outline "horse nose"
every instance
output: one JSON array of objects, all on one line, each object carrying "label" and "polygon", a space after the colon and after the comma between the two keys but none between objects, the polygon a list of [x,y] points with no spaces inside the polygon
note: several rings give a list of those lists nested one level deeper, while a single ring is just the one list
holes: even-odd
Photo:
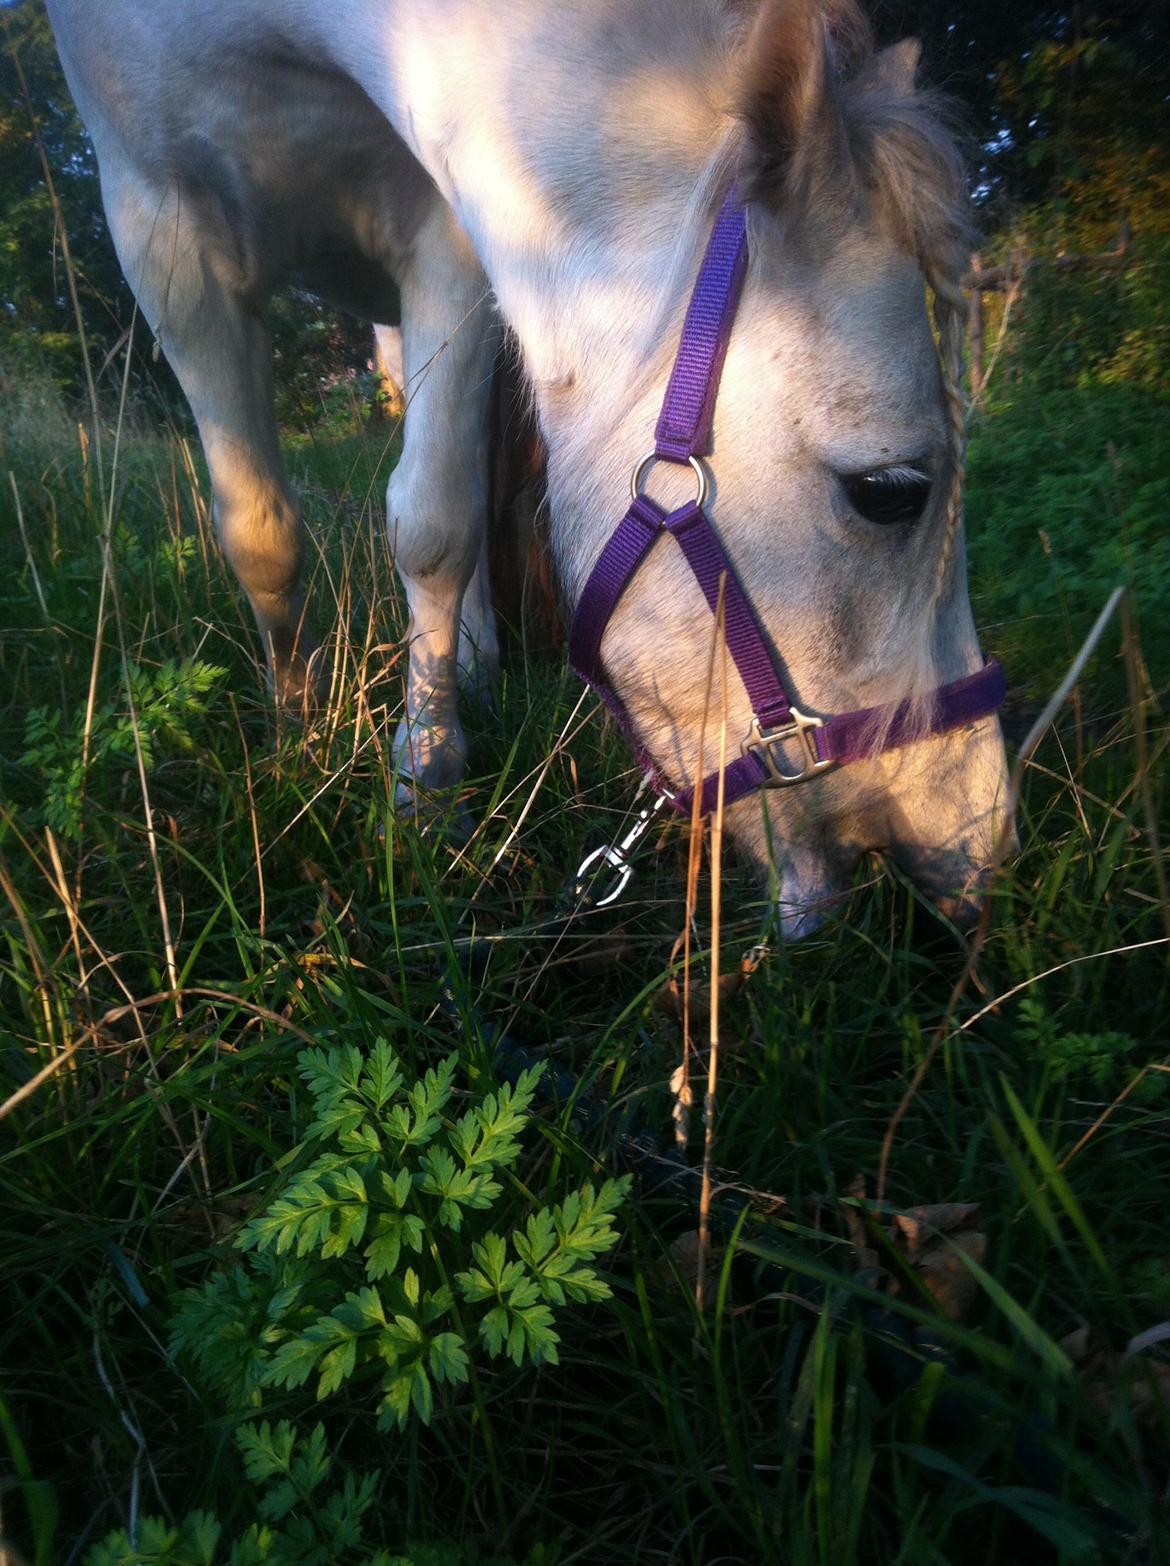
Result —
[{"label": "horse nose", "polygon": [[828,854],[822,847],[805,847],[789,847],[782,864],[775,867],[779,871],[776,902],[780,919],[781,937],[785,944],[795,943],[816,932],[839,911],[842,903],[849,895],[853,867],[859,855]]},{"label": "horse nose", "polygon": [[963,932],[968,932],[976,926],[982,913],[987,896],[991,889],[995,873],[991,865],[973,871],[960,889],[933,893],[933,900],[940,913]]},{"label": "horse nose", "polygon": [[989,863],[980,864],[969,861],[957,864],[924,866],[921,860],[895,851],[892,857],[909,875],[945,918],[963,932],[970,932],[979,921],[995,879],[996,867]]}]

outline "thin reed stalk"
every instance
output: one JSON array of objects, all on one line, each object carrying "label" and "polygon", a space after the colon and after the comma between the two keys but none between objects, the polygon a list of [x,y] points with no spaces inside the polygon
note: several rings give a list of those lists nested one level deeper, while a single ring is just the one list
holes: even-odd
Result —
[{"label": "thin reed stalk", "polygon": [[721,573],[715,619],[715,637],[720,650],[720,734],[716,806],[710,825],[711,918],[711,962],[708,1066],[703,1118],[704,1134],[699,1215],[699,1244],[696,1279],[696,1306],[701,1316],[705,1306],[706,1269],[710,1245],[710,1219],[716,1100],[719,1054],[720,958],[723,821],[724,814],[728,719],[728,674],[725,594],[727,577],[725,572]]},{"label": "thin reed stalk", "polygon": [[684,919],[684,929],[671,954],[672,967],[681,942],[683,973],[682,1000],[682,1023],[683,1043],[682,1060],[670,1079],[674,1102],[672,1110],[676,1143],[684,1149],[689,1139],[689,1113],[693,1100],[690,1078],[693,1049],[691,1026],[691,944],[697,904],[698,879],[701,863],[703,828],[702,800],[708,715],[713,687],[716,651],[719,643],[719,629],[715,624],[709,646],[701,722],[699,731],[690,819]]}]

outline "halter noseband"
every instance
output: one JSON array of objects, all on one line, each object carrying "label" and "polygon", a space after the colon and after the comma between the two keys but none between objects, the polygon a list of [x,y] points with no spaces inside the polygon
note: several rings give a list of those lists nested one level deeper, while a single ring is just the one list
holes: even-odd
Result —
[{"label": "halter noseband", "polygon": [[[633,470],[630,507],[604,547],[586,583],[570,627],[569,647],[572,666],[601,696],[637,749],[629,716],[602,672],[599,645],[623,592],[661,533],[668,532],[678,543],[714,615],[723,582],[726,643],[751,702],[753,720],[739,757],[723,769],[726,806],[756,789],[792,786],[835,767],[964,726],[995,711],[1005,698],[1004,672],[995,658],[976,673],[935,689],[925,730],[911,703],[859,710],[828,718],[808,715],[793,705],[726,553],[704,510],[709,481],[703,458],[709,443],[716,394],[747,265],[746,211],[733,189],[726,197],[714,225],[685,318],[680,343],[655,431],[655,445]],[[693,467],[698,482],[697,497],[670,514],[638,489],[647,469],[656,459]],[[703,779],[700,803],[703,813],[716,807],[719,770]],[[799,769],[789,771],[772,747],[795,742]],[[681,813],[691,810],[693,787],[673,793],[670,801]]]}]

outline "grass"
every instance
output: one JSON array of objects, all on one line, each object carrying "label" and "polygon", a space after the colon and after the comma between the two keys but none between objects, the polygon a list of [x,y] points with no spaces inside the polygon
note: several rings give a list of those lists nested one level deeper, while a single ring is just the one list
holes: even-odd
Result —
[{"label": "grass", "polygon": [[[1153,831],[1163,804],[1165,633],[1155,612],[1166,571],[1166,461],[1153,436],[1157,406],[1114,391],[996,406],[975,438],[971,503],[977,614],[1012,671],[1014,729],[1053,684],[1119,572],[1132,572],[1143,639],[1125,666],[1113,636],[1027,774],[1019,860],[1002,876],[975,980],[948,1011],[965,947],[886,869],[838,922],[793,950],[776,950],[723,1013],[715,1166],[751,1203],[722,1227],[701,1315],[685,1259],[697,1205],[643,1171],[607,1272],[615,1300],[577,1313],[557,1367],[486,1373],[471,1397],[447,1399],[430,1429],[376,1437],[358,1396],[332,1412],[331,1441],[343,1460],[382,1471],[375,1516],[387,1546],[442,1537],[542,1561],[863,1563],[1157,1561],[1170,1549],[1165,1497],[1170,1408],[1142,1396],[1158,1352],[1120,1364],[1127,1342],[1170,1317],[1166,920]],[[315,544],[312,593],[347,671],[339,707],[311,733],[282,720],[264,701],[251,624],[211,539],[202,469],[180,433],[138,414],[122,425],[115,490],[58,402],[28,385],[4,414],[0,626],[0,1103],[22,1093],[0,1122],[0,1538],[14,1561],[72,1561],[130,1513],[214,1509],[230,1534],[251,1520],[224,1408],[164,1348],[175,1293],[225,1264],[230,1239],[299,1139],[295,1055],[306,1041],[371,1043],[384,1034],[415,1072],[457,1047],[471,1083],[491,1073],[491,1025],[576,1074],[588,1094],[665,1133],[679,1028],[661,1001],[684,918],[687,834],[664,826],[624,903],[559,936],[548,929],[572,866],[621,822],[637,781],[620,743],[558,663],[513,662],[471,728],[470,839],[395,815],[388,743],[400,704],[401,603],[380,540],[380,497],[391,452],[343,433],[290,445]],[[568,1105],[547,1108],[513,1197],[547,1202],[616,1162],[615,1131]],[[722,971],[769,928],[757,888],[729,865],[723,883]],[[894,1141],[884,1213],[859,1202],[906,1084],[940,1025],[944,1042]],[[984,1236],[978,1244],[931,1237],[923,1260],[890,1214],[933,1204],[979,1204],[952,1233]],[[443,997],[469,936],[483,937],[454,1010]],[[112,575],[97,639],[105,523],[112,523]],[[711,958],[701,890],[693,984]],[[137,734],[126,713],[127,672],[139,680]],[[922,1281],[944,1276],[949,1317]]]}]

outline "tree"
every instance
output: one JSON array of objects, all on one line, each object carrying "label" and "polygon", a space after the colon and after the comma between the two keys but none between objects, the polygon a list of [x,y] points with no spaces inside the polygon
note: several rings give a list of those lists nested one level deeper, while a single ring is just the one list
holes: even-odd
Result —
[{"label": "tree", "polygon": [[[42,0],[32,0],[11,11],[0,1],[0,315],[7,323],[0,344],[2,368],[18,373],[32,362],[47,370],[67,393],[78,394],[83,386],[77,316],[68,285],[53,194],[66,232],[80,311],[97,379],[121,375],[122,361],[115,353],[134,317],[134,299],[120,271],[102,211],[96,155],[71,99]],[[314,295],[295,289],[276,301],[269,320],[276,354],[279,412],[297,425],[319,417],[321,386],[364,366],[372,351],[368,325],[331,309]],[[182,417],[182,397],[164,361],[140,354],[134,360],[135,383],[147,382]],[[48,164],[53,192],[44,172]]]},{"label": "tree", "polygon": [[883,38],[913,34],[923,38],[929,79],[957,96],[985,153],[980,193],[993,214],[1055,196],[1074,179],[1090,179],[1102,153],[1113,160],[1120,145],[1138,152],[1162,151],[1165,106],[1170,93],[1170,31],[1166,9],[1136,0],[1095,0],[1056,7],[1038,0],[970,0],[964,5],[939,5],[936,0],[874,0],[872,11]]},{"label": "tree", "polygon": [[[925,43],[925,76],[957,99],[982,154],[977,186],[987,228],[1001,226],[1027,208],[1054,206],[1086,225],[1085,247],[1100,247],[1127,217],[1138,231],[1160,223],[1170,169],[1162,126],[1170,90],[1170,35],[1165,7],[1138,0],[1077,0],[1062,6],[1035,0],[866,0],[882,41],[915,34]],[[67,387],[80,385],[75,321],[56,237],[56,221],[41,158],[47,159],[71,245],[80,304],[95,368],[101,369],[132,318],[133,302],[119,271],[102,217],[93,151],[67,92],[42,0],[9,9],[0,1],[5,47],[0,54],[0,313],[8,319],[2,354],[10,364],[35,355]],[[300,421],[315,414],[323,381],[335,380],[370,357],[368,329],[303,292],[278,300],[272,314],[283,416]],[[146,360],[138,371],[162,383],[173,406],[180,401],[165,369]]]},{"label": "tree", "polygon": [[31,356],[48,365],[65,382],[77,384],[77,325],[60,252],[56,214],[43,166],[47,162],[69,239],[79,302],[98,368],[130,317],[131,300],[120,273],[102,216],[95,156],[69,96],[43,5],[31,3],[14,12],[0,11],[5,45],[0,54],[0,311],[7,320],[3,357],[17,366]]}]

